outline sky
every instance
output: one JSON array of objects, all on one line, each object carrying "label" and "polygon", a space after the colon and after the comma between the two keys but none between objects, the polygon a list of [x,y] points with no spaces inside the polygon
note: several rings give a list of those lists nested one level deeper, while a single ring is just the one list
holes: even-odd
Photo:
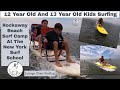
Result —
[{"label": "sky", "polygon": [[117,50],[116,48],[112,48],[98,45],[83,45],[81,46],[80,47],[80,59],[83,60],[89,60],[98,59],[102,56],[104,56],[105,59],[111,59],[109,58],[114,59],[120,59],[120,45],[117,46]]}]

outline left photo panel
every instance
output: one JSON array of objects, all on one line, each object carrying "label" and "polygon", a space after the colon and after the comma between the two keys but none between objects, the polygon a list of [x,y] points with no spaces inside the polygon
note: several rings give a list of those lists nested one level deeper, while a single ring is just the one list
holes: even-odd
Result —
[{"label": "left photo panel", "polygon": [[81,25],[82,20],[80,17],[79,19],[73,18],[0,18],[0,33],[1,37],[0,41],[1,51],[0,49],[1,54],[0,67],[0,79],[10,79],[14,78],[21,79],[80,79],[80,45],[79,36]]}]

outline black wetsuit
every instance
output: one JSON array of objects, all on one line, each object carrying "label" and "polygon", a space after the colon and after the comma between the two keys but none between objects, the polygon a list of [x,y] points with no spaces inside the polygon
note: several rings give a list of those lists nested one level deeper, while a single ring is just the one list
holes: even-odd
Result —
[{"label": "black wetsuit", "polygon": [[45,36],[48,41],[47,48],[49,49],[53,49],[53,42],[56,41],[58,42],[58,49],[62,49],[62,42],[64,38],[63,38],[62,34],[58,35],[57,34],[54,30],[50,30],[52,31],[47,32]]}]

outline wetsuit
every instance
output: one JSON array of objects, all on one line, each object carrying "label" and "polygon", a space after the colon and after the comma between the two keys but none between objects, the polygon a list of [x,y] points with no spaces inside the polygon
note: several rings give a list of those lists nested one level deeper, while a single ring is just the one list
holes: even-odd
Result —
[{"label": "wetsuit", "polygon": [[53,42],[56,41],[58,42],[58,49],[62,49],[62,42],[64,38],[63,38],[62,34],[58,35],[57,34],[54,30],[50,30],[52,31],[47,32],[45,36],[48,41],[47,47],[48,49],[52,49],[53,51]]}]

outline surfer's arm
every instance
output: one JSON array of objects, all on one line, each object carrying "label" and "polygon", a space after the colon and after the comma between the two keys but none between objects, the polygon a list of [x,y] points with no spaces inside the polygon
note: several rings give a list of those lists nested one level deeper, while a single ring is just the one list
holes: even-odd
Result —
[{"label": "surfer's arm", "polygon": [[48,38],[50,37],[50,32],[47,32],[43,38],[44,40],[44,42],[48,42]]},{"label": "surfer's arm", "polygon": [[101,59],[99,57],[99,62],[101,62]]},{"label": "surfer's arm", "polygon": [[48,42],[47,38],[45,37],[43,37],[44,42]]},{"label": "surfer's arm", "polygon": [[97,24],[98,26],[102,26],[103,22],[98,21]]},{"label": "surfer's arm", "polygon": [[64,39],[62,35],[63,34],[60,34],[60,38],[64,41]]}]

